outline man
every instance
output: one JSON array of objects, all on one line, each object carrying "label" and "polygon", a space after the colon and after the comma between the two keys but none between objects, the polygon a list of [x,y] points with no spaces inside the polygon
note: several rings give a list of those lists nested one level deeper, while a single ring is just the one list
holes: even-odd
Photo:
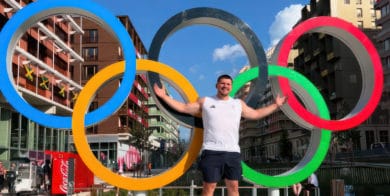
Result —
[{"label": "man", "polygon": [[242,173],[239,142],[239,127],[241,117],[254,120],[262,118],[272,113],[285,103],[286,97],[277,96],[274,103],[266,107],[255,109],[249,107],[246,103],[239,99],[232,99],[229,95],[232,89],[232,78],[228,75],[222,75],[218,77],[216,85],[217,93],[214,97],[203,97],[192,103],[182,103],[168,96],[165,92],[165,87],[160,88],[156,83],[154,86],[154,90],[157,96],[159,97],[171,107],[179,112],[189,114],[195,116],[202,115],[204,130],[201,159],[199,164],[203,175],[203,196],[212,196],[218,182],[224,178],[229,196],[239,195],[238,188],[238,182],[241,178]]},{"label": "man", "polygon": [[2,162],[0,162],[0,194],[3,189],[4,187],[5,178],[5,174],[6,170]]},{"label": "man", "polygon": [[17,176],[17,172],[16,163],[11,163],[11,165],[8,171],[6,171],[6,178],[8,185],[8,193],[14,193],[15,191],[14,187],[15,185],[15,181]]},{"label": "man", "polygon": [[314,190],[319,186],[318,179],[315,173],[313,173],[308,177],[307,182],[304,186],[304,188],[303,188],[305,192],[304,193],[305,196],[310,196],[310,192],[313,190]]},{"label": "man", "polygon": [[45,191],[49,192],[51,190],[51,186],[52,174],[51,162],[48,158],[45,162],[44,167],[43,165],[44,181]]}]

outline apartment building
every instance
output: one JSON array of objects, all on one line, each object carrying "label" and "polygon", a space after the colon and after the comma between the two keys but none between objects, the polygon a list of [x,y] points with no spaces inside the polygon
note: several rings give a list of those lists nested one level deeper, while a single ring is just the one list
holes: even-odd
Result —
[{"label": "apartment building", "polygon": [[[388,112],[390,112],[390,0],[376,0],[374,8],[380,13],[380,17],[378,17],[376,21],[376,25],[380,27],[380,32],[376,36],[376,41],[378,46],[378,50],[381,60],[384,72],[384,85],[383,94],[381,102],[381,107]],[[377,131],[372,130],[372,131],[367,133],[368,137],[372,138],[371,140],[376,143],[380,142],[381,143],[389,143],[389,132],[384,129]],[[386,119],[388,125],[388,115]]]},{"label": "apartment building", "polygon": [[[74,51],[71,46],[69,38],[73,35],[79,35],[83,33],[79,25],[74,22],[72,16],[68,15],[62,15],[60,16],[51,16],[46,18],[27,30],[21,37],[16,46],[12,60],[12,68],[16,89],[25,100],[38,109],[48,114],[53,114],[62,116],[67,115],[71,115],[73,103],[76,95],[82,87],[71,78],[72,73],[71,64],[80,63],[84,61],[83,57]],[[0,105],[0,117],[1,137],[3,138],[0,143],[0,159],[7,161],[17,157],[26,156],[32,159],[41,160],[45,158],[44,150],[62,151],[66,151],[70,130],[45,127],[33,122],[13,109],[6,100],[2,99]],[[32,1],[30,0],[5,0],[0,2],[0,21],[1,27],[19,10]]]},{"label": "apartment building", "polygon": [[[332,119],[339,119],[345,116],[356,104],[361,92],[361,76],[359,67],[351,51],[339,40],[329,35],[321,33],[306,33],[294,45],[294,51],[290,53],[289,66],[309,78],[318,88],[325,99],[331,113]],[[255,162],[274,161],[283,161],[281,154],[295,160],[299,161],[306,151],[310,138],[311,133],[292,124],[280,114],[276,113],[262,121],[255,122],[245,121],[242,127],[243,131],[240,136],[248,140],[241,140],[244,160]],[[300,22],[316,16],[328,16],[337,17],[350,22],[360,29],[375,43],[379,29],[375,23],[384,24],[384,19],[375,22],[380,13],[374,9],[374,3],[376,9],[388,12],[386,5],[388,1],[360,0],[310,0],[309,4],[303,7]],[[367,121],[358,127],[340,134],[339,138],[353,137],[353,143],[340,142],[340,144],[335,146],[336,152],[343,152],[351,149],[361,151],[370,150],[371,146],[379,142],[389,143],[388,111],[383,106],[383,100],[381,105]],[[266,104],[270,102],[271,95],[266,95],[259,103]],[[282,152],[284,148],[290,148],[291,152]],[[380,52],[384,62],[384,52]],[[249,129],[253,129],[252,134],[248,134]],[[386,39],[382,35],[382,40]],[[383,48],[378,44],[378,48]],[[247,134],[246,138],[243,134]]]},{"label": "apartment building", "polygon": [[[356,59],[349,49],[339,40],[328,35],[322,34],[309,34],[301,38],[296,44],[299,54],[294,61],[294,68],[308,77],[319,88],[325,99],[331,114],[332,119],[340,119],[350,112],[357,102],[361,92],[361,76]],[[362,30],[371,40],[375,44],[379,30],[375,22],[380,13],[374,9],[375,0],[365,1],[358,0],[352,1],[347,1],[324,0],[320,1],[313,1],[302,10],[302,21],[314,16],[324,15],[328,15],[346,20]],[[369,119],[359,126],[344,133],[344,139],[347,135],[353,139],[350,147],[346,144],[337,145],[337,151],[356,150],[369,150],[375,142],[389,142],[388,111],[381,107],[377,107],[377,109]],[[377,48],[380,48],[377,43]]]},{"label": "apartment building", "polygon": [[[137,163],[141,161],[142,157],[132,160],[126,158],[128,153],[134,153],[134,149],[137,149],[138,156],[141,156],[141,151],[147,148],[148,138],[148,112],[147,101],[149,97],[148,92],[146,74],[136,74],[130,94],[116,114],[112,115],[106,119],[86,129],[87,138],[91,148],[96,157],[109,167],[116,163],[121,159],[124,159],[128,170],[133,166],[134,162]],[[76,52],[81,54],[84,59],[84,63],[78,66],[73,67],[73,79],[83,85],[100,70],[114,63],[125,60],[123,56],[123,51],[118,40],[95,21],[84,17],[79,17],[74,19],[83,29],[85,33],[81,36],[72,36],[71,41]],[[146,58],[147,52],[139,36],[131,22],[128,16],[117,16],[128,32],[133,41],[136,51],[136,58]],[[108,83],[101,89],[97,93],[89,108],[92,111],[105,103],[113,95],[120,84],[120,79]],[[71,137],[69,143],[73,144],[73,140]]]},{"label": "apartment building", "polygon": [[[42,111],[49,114],[68,116],[72,113],[74,103],[83,85],[97,72],[110,64],[123,60],[123,53],[118,41],[91,19],[81,16],[63,14],[48,17],[27,30],[18,43],[14,54],[12,67],[17,88],[23,98]],[[141,157],[141,150],[146,147],[149,138],[148,129],[148,108],[146,104],[149,97],[145,74],[137,74],[130,94],[118,112],[101,122],[86,129],[86,133],[92,150],[98,159],[102,160],[104,164],[110,165],[120,160],[124,160],[127,167],[131,167],[132,160],[127,157],[129,153],[138,153]],[[27,156],[32,159],[45,159],[44,150],[61,151],[75,151],[71,134],[71,130],[47,128],[31,121],[13,109],[3,98],[0,107],[0,120],[1,134],[5,139],[0,142],[1,149],[0,160],[8,160],[22,156]],[[28,0],[6,0],[0,2],[0,24],[4,25],[12,15],[32,1]],[[126,28],[135,45],[137,58],[144,58],[147,53],[140,38],[130,20],[127,16],[118,16],[118,18]],[[97,108],[110,98],[121,81],[117,80],[109,83],[98,92],[89,109],[91,111]],[[134,151],[133,144],[139,149]],[[140,135],[147,138],[138,139]]]}]

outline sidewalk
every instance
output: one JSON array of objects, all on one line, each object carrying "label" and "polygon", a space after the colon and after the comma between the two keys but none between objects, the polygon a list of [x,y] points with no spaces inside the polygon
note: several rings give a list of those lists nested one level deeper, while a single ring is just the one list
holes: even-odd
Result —
[{"label": "sidewalk", "polygon": [[[11,195],[16,195],[16,193],[11,194],[9,193],[7,188],[4,188],[4,189],[0,191],[0,195],[2,196]],[[34,195],[41,196],[50,195],[47,193],[26,193],[23,195]]]}]

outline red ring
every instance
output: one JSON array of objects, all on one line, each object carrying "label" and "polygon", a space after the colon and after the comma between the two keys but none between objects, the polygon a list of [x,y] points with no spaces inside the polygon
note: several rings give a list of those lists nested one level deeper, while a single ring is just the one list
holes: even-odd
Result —
[{"label": "red ring", "polygon": [[297,99],[291,90],[288,80],[280,77],[278,79],[281,91],[289,97],[288,102],[294,112],[307,122],[319,128],[327,129],[335,131],[346,130],[358,125],[367,119],[375,109],[379,102],[381,97],[383,85],[383,73],[380,58],[376,49],[367,36],[356,27],[349,23],[333,17],[322,16],[309,19],[301,23],[286,36],[280,48],[280,52],[278,53],[277,64],[281,66],[287,66],[287,61],[290,50],[295,42],[302,34],[318,27],[329,26],[341,29],[351,34],[364,46],[370,57],[373,64],[373,70],[375,75],[373,93],[367,103],[367,104],[360,112],[349,118],[337,120],[325,120],[313,114],[304,108]]}]

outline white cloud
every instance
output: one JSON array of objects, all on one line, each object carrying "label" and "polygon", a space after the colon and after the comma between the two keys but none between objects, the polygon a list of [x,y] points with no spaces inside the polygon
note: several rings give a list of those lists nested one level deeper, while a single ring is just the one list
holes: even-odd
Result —
[{"label": "white cloud", "polygon": [[230,74],[231,77],[235,77],[239,72],[239,70],[235,68],[233,68],[231,73]]},{"label": "white cloud", "polygon": [[198,77],[198,80],[204,80],[206,78],[204,74],[200,74]]},{"label": "white cloud", "polygon": [[271,25],[269,29],[270,38],[271,46],[269,47],[275,46],[280,40],[284,36],[292,29],[293,25],[295,25],[301,17],[301,10],[303,6],[304,5],[298,4],[294,4],[287,7],[285,8],[276,15],[274,21]]},{"label": "white cloud", "polygon": [[189,70],[190,75],[194,76],[194,78],[195,78],[199,81],[203,80],[207,77],[205,75],[199,72],[200,68],[200,66],[196,65],[192,65],[194,66],[189,67],[188,72]]},{"label": "white cloud", "polygon": [[213,53],[213,61],[219,61],[232,60],[236,58],[245,56],[246,54],[244,50],[240,44],[237,44],[233,45],[227,44],[220,48],[216,48]]},{"label": "white cloud", "polygon": [[197,65],[193,65],[195,66],[191,66],[189,69],[189,72],[192,74],[196,74],[198,71],[198,66]]}]

